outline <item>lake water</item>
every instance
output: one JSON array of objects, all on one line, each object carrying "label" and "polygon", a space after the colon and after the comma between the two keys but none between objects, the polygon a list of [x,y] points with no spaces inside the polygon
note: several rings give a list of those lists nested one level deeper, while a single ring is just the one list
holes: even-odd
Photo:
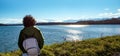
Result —
[{"label": "lake water", "polygon": [[[105,36],[117,35],[120,34],[120,25],[45,25],[41,26],[36,26],[42,31],[45,41],[45,43],[46,45],[58,42],[69,41],[80,40],[92,38],[96,38],[100,37]],[[11,51],[18,49],[17,42],[18,42],[18,38],[20,30],[24,27],[22,26],[0,26],[0,52],[4,52]]]}]

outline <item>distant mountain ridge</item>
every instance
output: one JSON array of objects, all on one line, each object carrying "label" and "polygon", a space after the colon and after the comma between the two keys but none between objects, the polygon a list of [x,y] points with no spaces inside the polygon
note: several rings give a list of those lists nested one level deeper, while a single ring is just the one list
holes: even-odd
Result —
[{"label": "distant mountain ridge", "polygon": [[92,20],[80,21],[79,21],[75,23],[84,24],[120,24],[120,17],[116,18],[114,18],[102,20]]},{"label": "distant mountain ridge", "polygon": [[1,23],[0,22],[0,26],[6,25]]},{"label": "distant mountain ridge", "polygon": [[[76,22],[39,22],[35,25],[66,25],[79,24],[120,24],[120,17],[116,18],[114,18],[102,20],[83,20],[85,21],[81,20]],[[15,26],[24,25],[22,24],[4,24],[0,23],[0,26]]]}]

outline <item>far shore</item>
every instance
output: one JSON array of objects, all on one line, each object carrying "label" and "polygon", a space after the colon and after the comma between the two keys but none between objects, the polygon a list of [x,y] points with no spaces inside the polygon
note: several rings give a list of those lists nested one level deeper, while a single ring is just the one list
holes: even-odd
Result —
[{"label": "far shore", "polygon": [[[118,25],[120,24],[114,23],[73,23],[61,22],[51,22],[47,23],[38,23],[35,25]],[[0,26],[22,26],[24,24],[0,24]]]},{"label": "far shore", "polygon": [[[36,26],[37,25],[117,25],[115,24],[119,25],[120,23],[120,17],[116,18],[113,18],[101,20],[96,20],[98,21],[94,20],[87,20],[83,21],[71,22],[37,22]],[[24,24],[6,24],[0,23],[0,26],[19,26]]]}]

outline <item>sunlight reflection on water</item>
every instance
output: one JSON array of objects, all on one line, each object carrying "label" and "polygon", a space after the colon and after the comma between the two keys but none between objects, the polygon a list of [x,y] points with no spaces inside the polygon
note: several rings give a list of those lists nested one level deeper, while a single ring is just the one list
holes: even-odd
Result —
[{"label": "sunlight reflection on water", "polygon": [[71,27],[75,28],[80,27],[86,27],[90,25],[64,25],[64,27]]},{"label": "sunlight reflection on water", "polygon": [[[82,34],[84,32],[73,29],[69,29],[65,31],[69,33],[70,34],[66,35],[66,39],[64,40],[69,41],[75,41],[82,40],[83,37],[78,34]],[[64,27],[77,28],[81,28],[89,26],[90,25],[64,25]]]},{"label": "sunlight reflection on water", "polygon": [[77,30],[69,29],[70,30],[65,30],[69,33],[74,34],[79,34],[83,32]]},{"label": "sunlight reflection on water", "polygon": [[82,33],[82,32],[77,30],[69,29],[70,30],[66,30],[66,32],[70,33],[67,35],[65,40],[69,41],[73,41],[82,40],[82,37],[78,35]]}]

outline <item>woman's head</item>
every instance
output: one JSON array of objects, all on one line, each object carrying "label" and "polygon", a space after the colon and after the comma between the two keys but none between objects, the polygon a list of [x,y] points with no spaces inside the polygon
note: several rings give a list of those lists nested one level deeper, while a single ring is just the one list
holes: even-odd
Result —
[{"label": "woman's head", "polygon": [[23,19],[23,23],[24,27],[27,27],[34,26],[36,22],[34,18],[30,15],[26,15]]}]

